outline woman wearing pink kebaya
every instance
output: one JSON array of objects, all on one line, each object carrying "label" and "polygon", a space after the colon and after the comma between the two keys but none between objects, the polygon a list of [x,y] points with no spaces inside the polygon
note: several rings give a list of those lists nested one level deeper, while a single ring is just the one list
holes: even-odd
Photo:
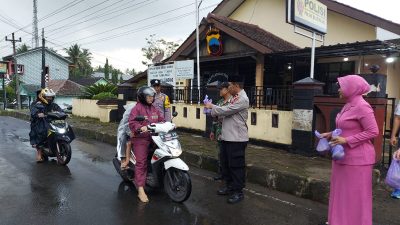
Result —
[{"label": "woman wearing pink kebaya", "polygon": [[345,99],[346,103],[336,118],[336,128],[342,129],[342,134],[340,137],[332,138],[330,133],[323,134],[334,145],[340,144],[344,146],[345,156],[342,160],[333,161],[330,189],[328,221],[329,225],[372,225],[372,172],[375,161],[375,151],[372,143],[372,139],[378,136],[379,132],[372,107],[363,99],[362,95],[368,93],[370,89],[369,84],[361,77],[357,75],[350,75],[338,78],[339,91],[340,97]]}]

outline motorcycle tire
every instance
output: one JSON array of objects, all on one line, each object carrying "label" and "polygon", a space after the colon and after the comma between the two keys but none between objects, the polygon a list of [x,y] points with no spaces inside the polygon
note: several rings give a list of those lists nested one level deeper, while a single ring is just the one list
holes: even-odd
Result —
[{"label": "motorcycle tire", "polygon": [[58,154],[57,158],[57,162],[61,165],[67,165],[69,162],[71,158],[72,153],[70,144],[64,141],[60,141],[58,142],[59,150],[61,152],[56,153]]},{"label": "motorcycle tire", "polygon": [[191,194],[192,188],[191,179],[189,175],[186,171],[179,170],[174,168],[169,168],[166,172],[164,176],[164,189],[165,191],[172,201],[179,203],[181,203],[187,200]]}]

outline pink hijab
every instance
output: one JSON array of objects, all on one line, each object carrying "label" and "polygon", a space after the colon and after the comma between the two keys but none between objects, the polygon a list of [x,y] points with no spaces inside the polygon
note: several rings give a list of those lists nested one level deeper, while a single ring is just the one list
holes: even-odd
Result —
[{"label": "pink hijab", "polygon": [[370,90],[370,86],[367,81],[363,78],[357,75],[346,75],[348,76],[340,77],[338,78],[338,82],[345,98],[347,102],[352,102],[358,99],[362,98],[362,95],[368,93]]}]

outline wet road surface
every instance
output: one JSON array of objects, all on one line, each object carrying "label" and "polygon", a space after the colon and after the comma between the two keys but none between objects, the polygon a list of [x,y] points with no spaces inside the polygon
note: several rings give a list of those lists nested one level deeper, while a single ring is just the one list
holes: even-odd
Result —
[{"label": "wet road surface", "polygon": [[256,185],[247,185],[244,202],[234,205],[226,204],[226,198],[214,194],[220,184],[210,179],[214,174],[199,169],[191,168],[191,174],[193,189],[191,197],[183,204],[172,203],[162,191],[149,194],[150,204],[142,204],[137,200],[136,191],[133,187],[123,182],[113,167],[111,160],[114,155],[114,147],[102,143],[80,139],[75,140],[72,145],[72,158],[68,166],[60,166],[53,162],[39,164],[35,163],[35,151],[30,147],[28,137],[29,123],[11,117],[0,117],[0,198],[0,225],[7,224],[21,225],[26,224],[136,224],[179,225],[242,225],[246,224],[257,225],[313,225],[326,220],[327,207],[321,204],[282,193],[268,190]]}]

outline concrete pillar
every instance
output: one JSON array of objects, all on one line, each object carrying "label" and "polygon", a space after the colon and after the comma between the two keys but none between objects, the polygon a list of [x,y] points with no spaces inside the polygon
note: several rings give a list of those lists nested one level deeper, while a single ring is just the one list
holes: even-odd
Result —
[{"label": "concrete pillar", "polygon": [[314,96],[322,95],[324,83],[318,81],[308,77],[304,79],[298,81],[293,84],[293,113],[292,144],[292,148],[294,152],[299,153],[305,155],[315,155],[314,142],[313,125],[315,118],[313,111],[314,107]]},{"label": "concrete pillar", "polygon": [[256,75],[255,84],[256,88],[255,92],[257,97],[256,98],[257,107],[263,106],[262,105],[262,101],[264,93],[263,91],[264,87],[264,61],[265,56],[261,54],[257,54],[256,59]]}]

